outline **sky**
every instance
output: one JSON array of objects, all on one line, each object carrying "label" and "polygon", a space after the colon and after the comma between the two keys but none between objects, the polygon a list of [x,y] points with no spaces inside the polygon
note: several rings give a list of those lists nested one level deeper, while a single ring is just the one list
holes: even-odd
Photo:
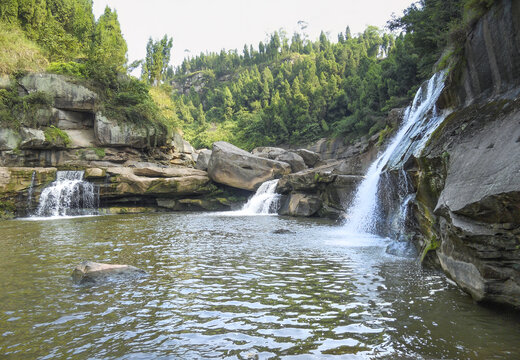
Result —
[{"label": "sky", "polygon": [[166,35],[173,38],[171,63],[175,66],[180,65],[186,56],[194,57],[202,52],[218,52],[222,49],[237,49],[241,54],[244,44],[253,44],[256,49],[260,41],[265,41],[269,34],[284,28],[289,39],[294,32],[299,30],[298,21],[305,21],[309,26],[304,30],[311,40],[316,40],[322,30],[329,34],[329,40],[336,41],[338,32],[344,32],[348,24],[353,34],[361,32],[370,24],[383,28],[393,14],[399,15],[414,1],[408,0],[145,0],[94,0],[94,13],[97,19],[103,12],[107,5],[117,11],[123,35],[127,42],[129,63],[144,58],[146,53],[146,43],[150,37],[157,40]]}]

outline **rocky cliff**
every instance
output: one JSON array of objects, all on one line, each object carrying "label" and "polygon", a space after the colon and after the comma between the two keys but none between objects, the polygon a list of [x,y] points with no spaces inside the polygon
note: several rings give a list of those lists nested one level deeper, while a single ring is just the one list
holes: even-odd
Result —
[{"label": "rocky cliff", "polygon": [[438,103],[439,107],[452,109],[451,113],[432,136],[420,156],[407,163],[405,169],[412,178],[417,192],[409,223],[415,232],[415,238],[426,259],[439,265],[458,284],[478,301],[512,305],[520,309],[520,56],[520,0],[500,0],[471,29],[464,46],[464,55],[458,72],[453,72]]}]

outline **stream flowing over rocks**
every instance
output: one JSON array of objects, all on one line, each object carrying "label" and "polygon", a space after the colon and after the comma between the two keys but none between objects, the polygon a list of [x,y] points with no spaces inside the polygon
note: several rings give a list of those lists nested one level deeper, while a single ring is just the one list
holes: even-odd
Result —
[{"label": "stream flowing over rocks", "polygon": [[[351,221],[355,216],[347,211],[351,205],[365,201],[368,196],[356,197],[358,188],[370,175],[371,166],[392,144],[389,138],[379,138],[378,134],[353,144],[344,144],[342,139],[323,139],[306,147],[261,147],[248,152],[226,142],[216,141],[211,149],[195,150],[179,133],[168,134],[156,128],[144,125],[119,123],[102,112],[98,95],[84,86],[76,84],[65,76],[41,73],[30,73],[18,79],[2,78],[2,87],[15,86],[21,96],[41,91],[51,97],[51,104],[36,111],[30,127],[0,128],[0,216],[5,218],[38,215],[65,215],[71,206],[79,211],[94,208],[96,214],[117,214],[180,211],[219,211],[238,210],[268,181],[270,197],[277,193],[275,209],[278,214],[296,217],[318,217]],[[380,164],[371,194],[377,203],[377,222],[371,221],[370,233],[412,244],[423,264],[441,269],[477,301],[520,307],[520,6],[518,1],[500,0],[474,25],[464,44],[462,66],[448,74],[438,98],[427,111],[428,122],[418,130],[413,128],[405,135],[411,140]],[[387,122],[395,132],[410,110],[394,109],[389,112]],[[66,209],[46,201],[59,198],[67,192],[79,199]],[[64,171],[81,172],[81,178],[61,189],[59,180]]]}]

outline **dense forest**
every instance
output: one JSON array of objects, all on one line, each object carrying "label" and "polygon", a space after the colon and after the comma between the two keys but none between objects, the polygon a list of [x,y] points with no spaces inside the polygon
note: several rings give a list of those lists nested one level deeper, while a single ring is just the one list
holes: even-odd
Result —
[{"label": "dense forest", "polygon": [[[146,59],[127,65],[127,45],[121,33],[116,11],[107,8],[97,21],[92,14],[92,0],[5,0],[0,5],[0,73],[16,76],[28,71],[44,71],[68,75],[86,83],[102,96],[105,114],[121,121],[129,121],[159,126],[170,131],[179,130],[197,147],[208,147],[215,140],[226,140],[248,149],[262,145],[307,143],[325,136],[343,136],[347,142],[386,129],[385,114],[391,108],[405,106],[420,83],[440,68],[454,65],[462,47],[466,27],[482,12],[492,4],[492,0],[422,0],[411,5],[400,18],[391,19],[388,23],[389,32],[369,26],[361,34],[352,34],[349,28],[332,39],[324,33],[315,41],[309,40],[303,30],[290,36],[281,31],[271,34],[267,40],[256,45],[245,45],[240,53],[236,50],[202,54],[187,59],[175,70],[169,65],[173,38],[148,41]],[[23,111],[27,100],[18,97],[15,91],[0,90],[0,120],[3,124],[16,123],[16,111]],[[143,76],[139,80],[126,74],[140,65]]]}]

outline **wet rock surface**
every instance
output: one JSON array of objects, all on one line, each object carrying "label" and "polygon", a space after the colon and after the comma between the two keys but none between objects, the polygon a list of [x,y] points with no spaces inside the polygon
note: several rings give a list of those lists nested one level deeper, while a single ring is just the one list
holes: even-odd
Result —
[{"label": "wet rock surface", "polygon": [[126,280],[126,281],[134,279],[138,277],[146,275],[146,271],[130,265],[124,265],[100,263],[89,261],[84,261],[75,267],[72,273],[73,282],[79,285],[100,283],[108,281],[121,280]]}]

